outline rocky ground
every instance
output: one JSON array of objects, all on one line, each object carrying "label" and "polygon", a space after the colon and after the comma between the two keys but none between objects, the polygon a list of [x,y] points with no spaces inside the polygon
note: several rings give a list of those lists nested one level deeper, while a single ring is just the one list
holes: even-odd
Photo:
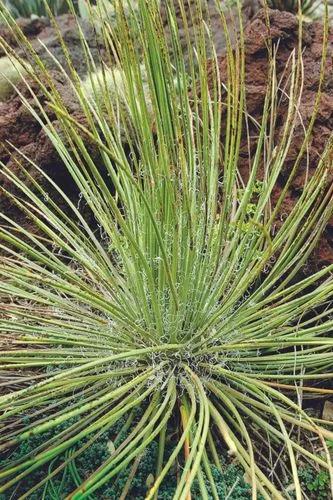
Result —
[{"label": "rocky ground", "polygon": [[[275,11],[270,11],[270,32],[267,28],[263,11],[254,15],[255,9],[246,6],[244,12],[247,22],[245,32],[246,54],[246,79],[247,111],[254,118],[260,121],[266,91],[268,63],[266,44],[270,37],[277,46],[277,76],[281,76],[285,69],[287,61],[298,43],[298,21],[292,14]],[[13,95],[5,102],[0,103],[0,160],[9,168],[18,172],[17,158],[18,154],[9,147],[8,141],[47,172],[74,201],[78,196],[78,192],[46,135],[21,102],[19,97]],[[312,116],[314,100],[318,89],[322,49],[322,39],[323,27],[318,23],[304,24],[303,37],[304,89],[301,106],[301,117],[295,131],[291,147],[273,196],[277,197],[283,186],[304,138],[304,128]],[[293,207],[301,192],[305,176],[314,173],[318,159],[324,148],[332,129],[333,121],[333,30],[329,35],[328,52],[322,98],[309,147],[290,189],[282,210],[287,213]],[[80,120],[80,114],[63,75],[59,72],[52,58],[43,51],[37,38],[43,41],[66,69],[67,64],[59,45],[56,33],[47,20],[40,19],[31,21],[20,20],[20,26],[43,57],[52,74],[55,83],[73,116]],[[86,72],[79,35],[72,17],[67,15],[59,17],[59,25],[65,41],[69,48],[74,65],[83,77]],[[311,270],[333,262],[333,218],[332,218],[309,264]],[[29,227],[30,221],[15,207],[10,199],[0,194],[0,210],[14,218],[24,227]],[[225,76],[224,40],[214,12],[211,12],[215,41],[218,49],[221,74]],[[244,132],[240,170],[246,178],[248,167],[247,153],[248,148],[246,131]],[[99,54],[101,49],[95,36],[89,28],[84,26],[85,35],[93,54]],[[278,109],[277,124],[275,134],[277,140],[286,117],[286,106],[282,105]],[[15,50],[21,50],[8,32],[1,28],[0,33]],[[45,108],[51,121],[55,121],[55,116],[45,102]],[[255,128],[249,130],[252,137],[251,147],[255,147]],[[21,85],[22,92],[31,101],[28,90]],[[3,178],[0,182],[8,189],[12,189]]]}]

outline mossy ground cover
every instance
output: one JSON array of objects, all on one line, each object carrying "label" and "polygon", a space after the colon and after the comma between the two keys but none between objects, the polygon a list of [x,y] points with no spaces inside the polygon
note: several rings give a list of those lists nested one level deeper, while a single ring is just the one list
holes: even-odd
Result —
[{"label": "mossy ground cover", "polygon": [[[126,425],[126,417],[118,422],[113,428],[102,434],[86,450],[73,460],[60,472],[46,482],[44,486],[39,488],[28,496],[29,500],[61,500],[67,497],[79,484],[108,459],[114,448],[114,441],[116,437],[122,442],[129,434],[120,430]],[[211,468],[220,499],[247,500],[251,494],[251,487],[244,479],[244,471],[242,467],[228,457],[226,453],[220,455],[222,469],[211,463]],[[127,493],[128,499],[144,500],[153,481],[158,455],[158,442],[152,442],[142,455]],[[19,498],[32,488],[45,477],[51,474],[80,447],[86,444],[88,440],[81,440],[75,447],[46,466],[35,471],[5,494],[0,495],[0,500],[7,500],[11,498]],[[110,481],[88,498],[92,500],[120,500],[131,472],[130,466],[115,479]],[[18,446],[7,459],[9,463],[34,452],[47,438],[52,438],[54,432],[50,431],[42,436],[36,436]],[[160,500],[172,500],[177,484],[177,477],[183,464],[177,462],[173,466],[160,489],[158,496]],[[193,485],[192,494],[193,498],[200,498],[200,489],[197,480]],[[167,443],[165,452],[167,458],[171,454],[175,443],[171,441]],[[204,480],[206,484],[210,499],[214,498],[210,489],[210,485],[203,471]],[[66,426],[62,425],[54,430],[58,433],[64,431],[72,422],[68,422]]]},{"label": "mossy ground cover", "polygon": [[[19,498],[50,474],[55,473],[44,485],[28,495],[29,500],[64,500],[85,479],[108,459],[115,449],[115,444],[121,444],[128,436],[128,420],[134,421],[138,420],[140,415],[128,415],[121,419],[110,429],[102,434],[73,460],[69,459],[80,447],[89,444],[87,439],[79,441],[75,447],[46,466],[35,471],[5,494],[0,494],[0,500]],[[125,490],[127,499],[144,500],[153,482],[158,458],[158,442],[153,441],[141,456],[136,468],[129,467],[90,496],[90,500],[118,500],[124,497]],[[248,500],[251,496],[251,486],[246,480],[243,468],[225,452],[221,451],[220,458],[221,468],[211,462],[211,469],[220,500]],[[309,499],[326,500],[329,486],[329,474],[324,471],[317,470],[308,465],[300,467],[299,476],[303,490]],[[36,449],[47,439],[66,430],[75,420],[62,425],[42,436],[36,436],[20,444],[7,458],[3,464],[7,465],[23,456],[33,455]],[[158,500],[172,500],[177,486],[177,479],[183,464],[177,461],[173,465],[159,491]],[[170,457],[178,436],[170,430],[170,436],[174,436],[166,445],[165,452],[166,458]],[[198,481],[194,481],[192,491],[192,499],[202,498]],[[214,499],[205,472],[203,476],[210,499]],[[56,474],[56,469],[66,461],[68,465]],[[291,488],[288,493],[290,498],[295,498]],[[24,418],[22,423],[27,424],[30,419]],[[263,500],[263,496],[259,495],[257,500]],[[130,476],[131,484],[126,487]]]}]

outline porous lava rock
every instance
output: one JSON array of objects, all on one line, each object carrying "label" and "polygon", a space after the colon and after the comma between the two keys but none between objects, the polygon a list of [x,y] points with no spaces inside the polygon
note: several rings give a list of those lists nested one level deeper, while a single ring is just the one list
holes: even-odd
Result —
[{"label": "porous lava rock", "polygon": [[[33,40],[43,32],[50,25],[50,21],[44,17],[39,17],[32,19],[20,18],[16,21],[18,26],[23,33],[29,40]],[[18,44],[16,38],[10,29],[4,24],[0,24],[0,37],[3,38],[8,45],[13,48],[18,48]],[[0,57],[5,56],[5,50],[0,46]]]},{"label": "porous lava rock", "polygon": [[[78,29],[77,19],[72,14],[64,14],[56,18],[57,26],[57,31],[52,25],[49,20],[45,18],[25,19],[18,19],[17,24],[45,65],[50,70],[55,70],[59,69],[59,65],[68,73],[70,69],[59,39],[59,34],[67,48],[71,58],[72,64],[80,76],[85,76],[87,72],[87,66],[85,54],[82,45],[82,35],[90,48],[93,57],[96,61],[103,53],[103,48],[99,43],[98,38],[90,23],[84,20],[79,21],[82,32]],[[23,58],[29,59],[29,54],[22,44],[17,42],[17,39],[10,28],[0,25],[0,37]],[[5,55],[4,49],[0,47],[0,57]]]},{"label": "porous lava rock", "polygon": [[[291,64],[290,59],[293,52],[297,53],[299,36],[299,21],[293,14],[276,10],[268,11],[269,23],[267,23],[267,12],[261,9],[244,29],[246,60],[245,68],[246,110],[251,118],[248,122],[249,132],[245,129],[242,137],[239,167],[243,179],[247,180],[250,166],[249,151],[253,154],[257,145],[258,129],[255,123],[261,122],[269,77],[269,68],[268,45],[272,42],[276,56],[276,80],[283,86],[291,72]],[[323,51],[323,41],[324,27],[320,22],[303,23],[302,39],[303,86],[298,115],[287,157],[272,196],[273,205],[278,198],[287,180],[304,141],[305,131],[309,125],[314,112],[314,107],[319,88]],[[312,176],[333,132],[333,32],[331,28],[328,38],[324,77],[318,111],[314,122],[310,140],[301,160],[281,208],[280,218],[285,218],[295,205],[302,191],[306,178]],[[333,263],[333,215],[305,270],[311,272]],[[274,136],[275,144],[278,144],[286,122],[288,111],[288,98],[284,99],[281,92],[281,100],[277,110]],[[225,81],[228,70],[226,57],[222,55],[219,59],[220,78]],[[329,186],[333,181],[333,167],[330,163],[329,168],[331,172],[328,179]]]},{"label": "porous lava rock", "polygon": [[[0,102],[0,161],[32,187],[32,184],[22,171],[19,161],[28,172],[45,190],[46,196],[57,196],[56,192],[52,187],[27,159],[35,163],[74,201],[79,198],[79,192],[39,121],[35,119],[22,101],[22,98],[14,92],[6,102]],[[87,73],[86,59],[76,19],[73,15],[66,14],[57,17],[58,33],[46,18],[30,19],[19,19],[18,24],[47,69],[52,80],[72,118],[80,123],[83,119],[72,90],[65,75],[59,69],[59,64],[66,73],[70,73],[70,67],[59,40],[59,32],[65,43],[73,66],[83,79]],[[0,211],[15,220],[25,229],[31,231],[35,230],[31,221],[13,202],[2,190],[0,194]],[[89,46],[93,57],[97,60],[103,55],[103,48],[99,43],[93,30],[88,22],[82,21],[81,26],[85,39]],[[59,129],[54,111],[49,107],[46,97],[39,87],[32,79],[28,78],[31,89],[42,105],[47,117],[55,127]],[[19,55],[33,64],[30,56],[24,47],[18,44],[14,36],[8,28],[0,25],[0,35]],[[18,87],[23,97],[40,117],[40,110],[34,100],[30,91],[25,84],[21,83]],[[16,194],[22,194],[0,172],[0,186],[11,193]],[[58,203],[63,203],[59,198]],[[5,54],[0,52],[0,56]]]}]

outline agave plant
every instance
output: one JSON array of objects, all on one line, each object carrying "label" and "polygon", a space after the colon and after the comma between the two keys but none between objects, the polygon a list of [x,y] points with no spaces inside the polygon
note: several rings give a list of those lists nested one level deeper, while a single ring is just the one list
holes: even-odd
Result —
[{"label": "agave plant", "polygon": [[[168,31],[172,36],[166,38],[156,0],[139,0],[137,9],[125,14],[119,2],[116,27],[103,20],[101,36],[115,66],[110,71],[107,61],[94,61],[81,35],[89,67],[90,86],[82,82],[73,67],[68,79],[84,116],[80,123],[71,116],[45,67],[6,10],[1,15],[27,50],[26,73],[40,85],[38,97],[24,78],[35,99],[33,105],[20,93],[24,104],[42,126],[75,181],[96,222],[92,226],[75,203],[34,163],[23,157],[20,176],[2,164],[3,174],[19,194],[5,193],[32,220],[38,231],[25,230],[5,213],[1,214],[1,369],[0,492],[20,498],[49,498],[44,489],[68,469],[74,471],[73,491],[63,491],[60,498],[103,498],[104,492],[126,474],[121,499],[130,494],[137,470],[153,442],[157,447],[156,462],[147,483],[147,499],[157,498],[171,476],[176,483],[168,498],[188,499],[196,486],[202,498],[220,498],[213,473],[226,453],[245,469],[252,487],[252,498],[285,498],[284,489],[292,483],[297,500],[303,497],[297,468],[305,461],[333,474],[327,442],[333,439],[332,424],[310,416],[303,408],[304,400],[330,394],[327,381],[332,378],[332,265],[306,277],[300,273],[332,213],[332,186],[327,185],[332,145],[330,141],[318,162],[315,176],[306,180],[299,200],[278,229],[274,228],[283,200],[310,138],[315,112],[304,138],[304,143],[279,199],[273,203],[272,194],[292,140],[302,90],[301,51],[290,59],[288,82],[283,88],[289,103],[288,118],[278,142],[274,143],[274,119],[280,98],[272,47],[266,99],[248,179],[242,178],[238,167],[241,137],[247,121],[244,81],[244,38],[241,28],[238,44],[227,47],[228,73],[220,75],[217,57],[208,61],[207,53],[214,54],[207,23],[199,22],[194,42],[187,37],[188,65],[185,69],[173,2],[168,2]],[[109,455],[83,478],[75,472],[75,462],[107,432]],[[42,91],[58,120],[55,128],[40,100]],[[185,4],[180,2],[184,32],[188,34]],[[228,26],[221,10],[221,24],[228,40]],[[90,152],[91,143],[99,151],[99,161]],[[304,433],[313,439],[311,449],[302,438]],[[195,15],[200,15],[201,2],[194,2]],[[38,183],[30,173],[35,170],[44,183]],[[29,450],[28,443],[37,437],[39,443]],[[322,75],[326,54],[323,46]]]},{"label": "agave plant", "polygon": [[5,3],[8,8],[15,17],[24,17],[28,18],[32,15],[41,16],[46,16],[49,7],[54,15],[59,15],[64,13],[68,11],[68,5],[67,0],[5,0]]}]

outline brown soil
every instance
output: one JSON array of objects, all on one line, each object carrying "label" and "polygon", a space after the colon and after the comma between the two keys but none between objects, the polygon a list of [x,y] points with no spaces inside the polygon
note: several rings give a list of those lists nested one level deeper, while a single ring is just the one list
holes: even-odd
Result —
[{"label": "brown soil", "polygon": [[[279,42],[277,54],[277,74],[281,75],[292,51],[297,45],[298,22],[292,14],[275,11],[270,11],[270,33],[266,27],[264,12],[259,12],[247,26],[245,31],[246,49],[246,75],[247,109],[250,115],[260,121],[266,91],[268,66],[266,44],[269,37],[275,42]],[[42,129],[21,103],[19,97],[13,96],[8,102],[0,104],[0,160],[17,173],[16,153],[9,153],[7,141],[12,143],[50,175],[75,202],[78,198],[78,192],[63,164]],[[304,92],[301,107],[302,119],[305,125],[309,122],[318,85],[322,45],[322,26],[317,23],[304,25],[303,41],[304,55]],[[316,167],[319,156],[323,150],[332,130],[333,120],[333,32],[330,33],[323,94],[309,149],[309,174],[311,175]],[[319,243],[311,262],[311,270],[333,262],[333,217]],[[61,16],[62,30],[71,52],[75,66],[84,74],[86,70],[81,63],[83,59],[79,49],[80,41],[71,16]],[[304,136],[301,120],[295,131],[292,146],[275,190],[274,196],[279,195]],[[287,196],[283,211],[288,213],[294,205],[301,191],[306,173],[306,160],[301,165]],[[80,120],[80,113],[75,107],[75,101],[68,89],[64,76],[54,70],[53,78],[72,114]],[[52,27],[36,23],[35,28],[39,37],[45,39],[56,56],[61,58],[59,46]],[[30,223],[5,195],[0,196],[0,210],[13,217],[24,227],[28,227]],[[286,114],[286,107],[280,106],[277,119],[276,139],[281,131]],[[244,161],[240,166],[241,172],[246,177],[247,166],[247,145],[245,135],[242,145]],[[220,65],[222,77],[226,74],[225,58],[220,56]],[[89,40],[95,51],[100,50],[92,36]],[[56,120],[51,110],[47,110],[50,120]],[[54,64],[50,58],[47,62],[51,69]],[[220,34],[215,24],[216,39]],[[31,100],[27,90],[23,90],[27,98]],[[223,44],[221,36],[220,41],[222,50]],[[7,189],[8,183],[2,180]],[[255,134],[254,128],[250,133]],[[27,168],[31,170],[27,162]]]}]

